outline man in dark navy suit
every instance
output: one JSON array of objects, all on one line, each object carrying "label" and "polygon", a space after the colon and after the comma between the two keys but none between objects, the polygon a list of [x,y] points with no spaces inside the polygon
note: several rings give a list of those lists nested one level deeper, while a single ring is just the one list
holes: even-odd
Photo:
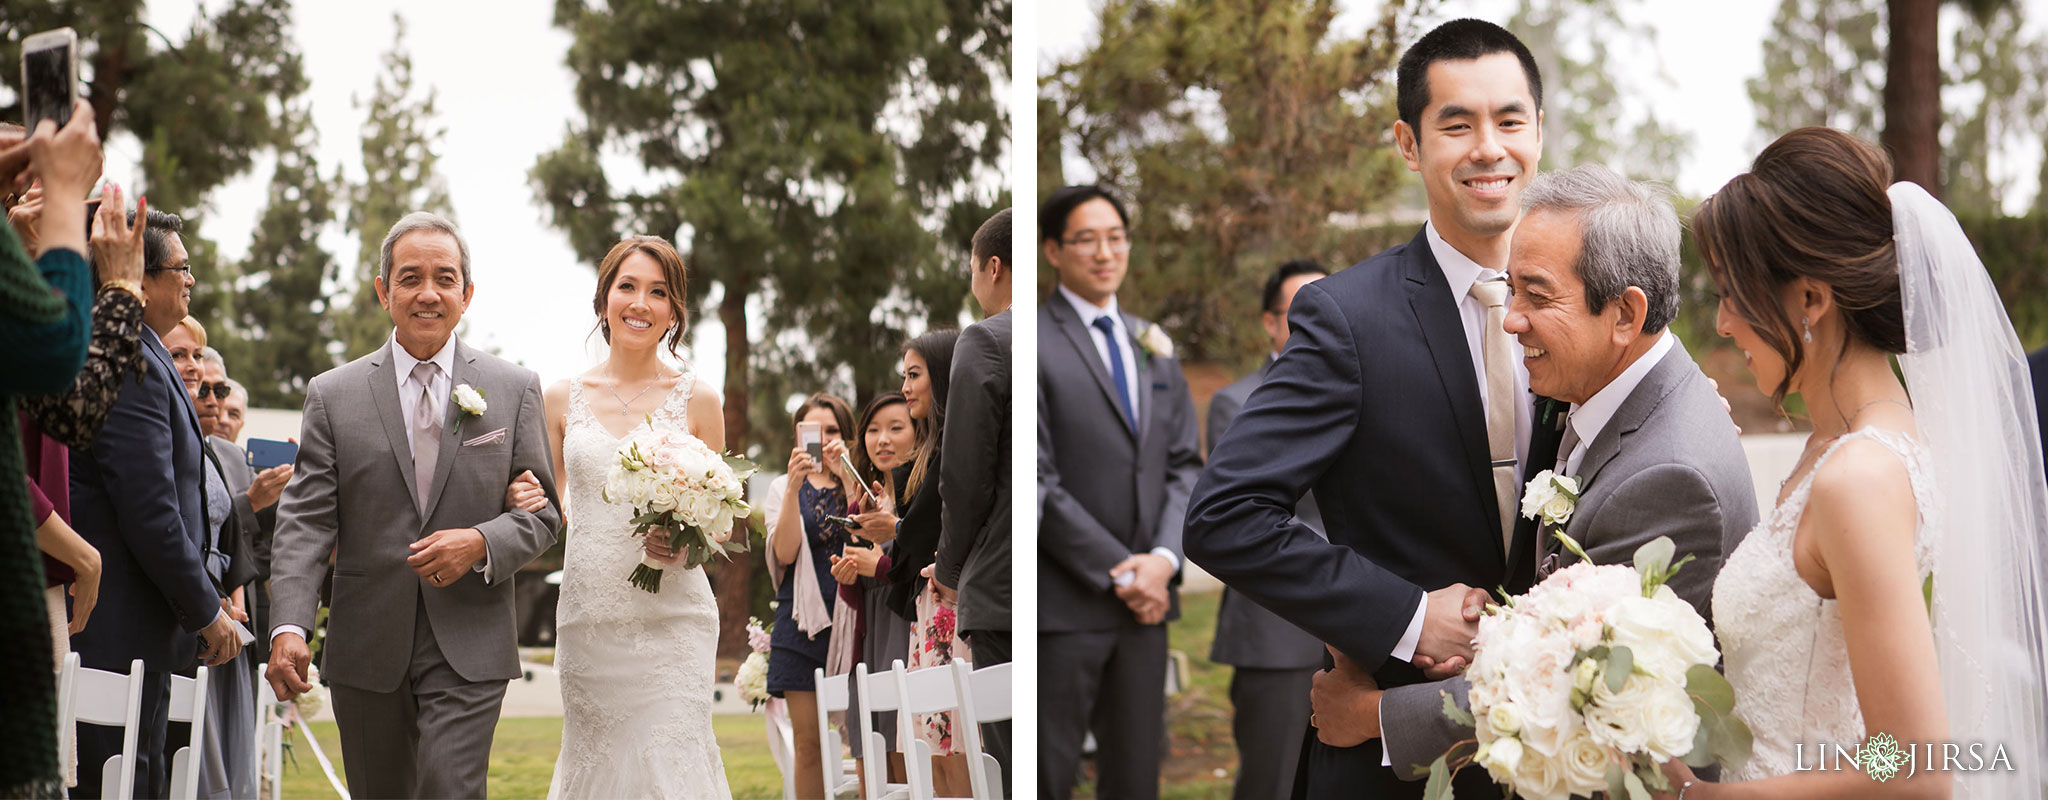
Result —
[{"label": "man in dark navy suit", "polygon": [[[1406,686],[1469,664],[1474,626],[1465,617],[1466,586],[1526,588],[1535,572],[1509,567],[1530,550],[1532,535],[1514,511],[1525,464],[1551,464],[1558,435],[1548,426],[1532,441],[1534,408],[1520,346],[1502,329],[1508,292],[1504,274],[1523,189],[1535,174],[1541,153],[1541,82],[1531,53],[1506,30],[1486,22],[1460,19],[1436,28],[1408,50],[1398,66],[1396,141],[1408,166],[1422,178],[1430,219],[1410,242],[1300,289],[1289,308],[1289,343],[1214,450],[1190,506],[1185,542],[1188,556],[1233,589],[1318,638],[1371,674],[1380,687]],[[1358,719],[1319,720],[1314,716],[1295,794],[1310,797],[1420,797],[1424,784],[1400,781]],[[1328,540],[1295,517],[1295,505],[1313,489]],[[1468,771],[1454,785],[1458,795],[1480,796],[1495,791],[1482,771]]]},{"label": "man in dark navy suit", "polygon": [[[192,279],[177,217],[150,209],[144,234],[145,298],[143,346],[147,367],[135,382],[125,382],[92,449],[73,453],[70,471],[74,528],[102,554],[102,574],[93,623],[70,640],[84,667],[127,673],[132,659],[142,659],[145,672],[135,764],[137,796],[167,797],[170,751],[166,744],[169,674],[188,673],[198,662],[217,667],[240,653],[242,645],[202,560],[207,547],[202,481],[204,439],[191,400],[160,337],[187,315]],[[78,797],[99,797],[103,762],[122,751],[122,729],[80,724],[78,731]]]}]

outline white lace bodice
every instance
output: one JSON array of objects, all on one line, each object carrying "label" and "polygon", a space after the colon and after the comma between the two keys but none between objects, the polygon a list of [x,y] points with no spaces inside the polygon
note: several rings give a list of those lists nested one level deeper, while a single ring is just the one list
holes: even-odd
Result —
[{"label": "white lace bodice", "polygon": [[1724,780],[1753,780],[1789,773],[1796,767],[1796,744],[1805,743],[1809,764],[1815,759],[1816,744],[1851,745],[1864,741],[1866,733],[1853,682],[1837,600],[1821,598],[1797,573],[1793,557],[1793,540],[1809,498],[1814,475],[1844,443],[1866,437],[1896,454],[1906,467],[1921,522],[1915,536],[1915,555],[1922,577],[1934,570],[1932,546],[1937,534],[1924,521],[1938,518],[1938,499],[1924,448],[1904,434],[1868,428],[1845,434],[1827,448],[1800,482],[1727,558],[1713,588],[1713,611],[1727,675],[1736,696],[1735,712],[1756,736],[1751,760]]},{"label": "white lace bodice", "polygon": [[[627,578],[642,559],[641,541],[632,532],[630,508],[605,502],[601,493],[622,437],[613,437],[593,415],[579,379],[571,379],[564,434],[565,508],[571,528],[565,539],[564,571],[557,611],[557,662],[565,712],[562,746],[549,796],[554,797],[730,797],[711,722],[718,616],[714,595],[703,569],[667,568],[658,594],[632,587]],[[648,428],[688,431],[687,407],[695,377],[686,369],[662,405],[626,435]]]}]

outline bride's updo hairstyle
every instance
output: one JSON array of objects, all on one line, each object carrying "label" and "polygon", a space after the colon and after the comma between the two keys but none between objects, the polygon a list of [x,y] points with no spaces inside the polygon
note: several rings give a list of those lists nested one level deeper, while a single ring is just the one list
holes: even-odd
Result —
[{"label": "bride's updo hairstyle", "polygon": [[1808,356],[1801,320],[1791,319],[1781,302],[1781,288],[1800,277],[1828,284],[1849,336],[1890,354],[1905,353],[1906,339],[1889,188],[1893,167],[1884,152],[1846,133],[1823,127],[1806,127],[1781,136],[1758,155],[1748,173],[1739,175],[1697,207],[1692,224],[1706,268],[1733,309],[1786,364],[1783,378],[1770,394],[1780,404]]},{"label": "bride's updo hairstyle", "polygon": [[624,238],[605,255],[598,268],[599,278],[592,308],[598,317],[597,329],[609,346],[610,333],[605,315],[607,298],[626,259],[636,252],[646,254],[658,263],[667,286],[672,313],[676,322],[665,335],[668,352],[680,359],[678,351],[680,339],[687,327],[687,313],[684,300],[687,296],[687,270],[677,251],[666,240],[655,236],[637,235]]}]

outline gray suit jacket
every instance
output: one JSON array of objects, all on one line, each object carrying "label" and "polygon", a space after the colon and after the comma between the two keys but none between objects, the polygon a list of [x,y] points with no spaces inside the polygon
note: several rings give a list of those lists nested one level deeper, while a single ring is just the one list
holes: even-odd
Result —
[{"label": "gray suit jacket", "polygon": [[[1201,471],[1192,399],[1177,359],[1139,354],[1135,381],[1139,398],[1136,433],[1124,423],[1114,396],[1113,379],[1074,308],[1057,293],[1039,304],[1038,375],[1039,580],[1040,632],[1113,631],[1133,621],[1132,612],[1114,593],[1109,570],[1126,558],[1163,546],[1184,560],[1181,536],[1189,497]],[[1125,313],[1124,326],[1136,337],[1150,325]],[[1178,593],[1175,589],[1168,620],[1178,618]]]},{"label": "gray suit jacket", "polygon": [[[1669,536],[1678,547],[1674,559],[1695,556],[1670,583],[1671,588],[1711,622],[1710,594],[1723,559],[1757,523],[1758,511],[1746,457],[1720,399],[1682,346],[1674,346],[1621,405],[1612,419],[1590,443],[1578,471],[1582,494],[1565,532],[1582,545],[1595,564],[1629,564],[1637,547],[1660,536]],[[1413,767],[1426,767],[1457,741],[1472,737],[1472,729],[1451,723],[1442,713],[1441,691],[1450,691],[1461,707],[1469,707],[1463,677],[1389,689],[1382,698],[1381,718],[1387,751],[1400,777],[1414,779]],[[1577,560],[1565,553],[1560,567]]]},{"label": "gray suit jacket", "polygon": [[[1211,658],[1214,662],[1247,668],[1270,669],[1317,669],[1324,660],[1324,646],[1319,640],[1244,596],[1225,587],[1221,598]],[[1208,414],[1207,441],[1209,449],[1218,441],[1263,379],[1265,371],[1272,363],[1270,356],[1259,368],[1219,391],[1211,399]],[[1321,536],[1326,532],[1313,494],[1310,490],[1295,507],[1296,517]]]},{"label": "gray suit jacket", "polygon": [[[280,500],[271,584],[274,622],[312,628],[328,554],[338,546],[323,669],[330,682],[377,692],[397,691],[411,656],[416,605],[422,598],[438,644],[449,664],[468,682],[507,680],[520,675],[516,651],[514,572],[554,543],[560,521],[538,378],[533,372],[457,342],[452,386],[471,385],[484,393],[488,410],[473,418],[448,401],[433,487],[424,509],[417,507],[413,462],[402,415],[390,343],[372,354],[318,376],[309,384],[296,471]],[[409,544],[438,530],[475,527],[485,538],[491,575],[468,573],[444,587],[431,586],[408,567]],[[524,469],[538,477],[550,502],[539,514],[504,509],[506,485]],[[503,429],[494,441],[464,444]]]},{"label": "gray suit jacket", "polygon": [[943,523],[935,557],[935,574],[942,584],[958,590],[959,631],[1011,630],[1011,487],[1010,392],[1011,312],[1006,310],[962,330],[951,363],[940,479]]}]

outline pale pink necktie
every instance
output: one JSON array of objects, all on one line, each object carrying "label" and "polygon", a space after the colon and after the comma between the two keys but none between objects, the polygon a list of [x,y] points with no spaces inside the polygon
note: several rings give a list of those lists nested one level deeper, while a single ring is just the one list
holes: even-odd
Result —
[{"label": "pale pink necktie", "polygon": [[1515,447],[1515,376],[1508,334],[1504,330],[1505,305],[1508,289],[1507,281],[1497,279],[1474,282],[1468,293],[1485,307],[1486,313],[1480,336],[1482,359],[1485,369],[1487,431],[1491,469],[1498,507],[1504,551],[1511,549],[1515,520],[1514,509],[1518,498]]},{"label": "pale pink necktie", "polygon": [[415,470],[418,506],[424,514],[431,490],[437,462],[442,426],[431,391],[433,379],[439,372],[439,366],[432,362],[419,362],[412,370],[412,378],[419,388],[412,421],[413,438],[413,462]]}]

